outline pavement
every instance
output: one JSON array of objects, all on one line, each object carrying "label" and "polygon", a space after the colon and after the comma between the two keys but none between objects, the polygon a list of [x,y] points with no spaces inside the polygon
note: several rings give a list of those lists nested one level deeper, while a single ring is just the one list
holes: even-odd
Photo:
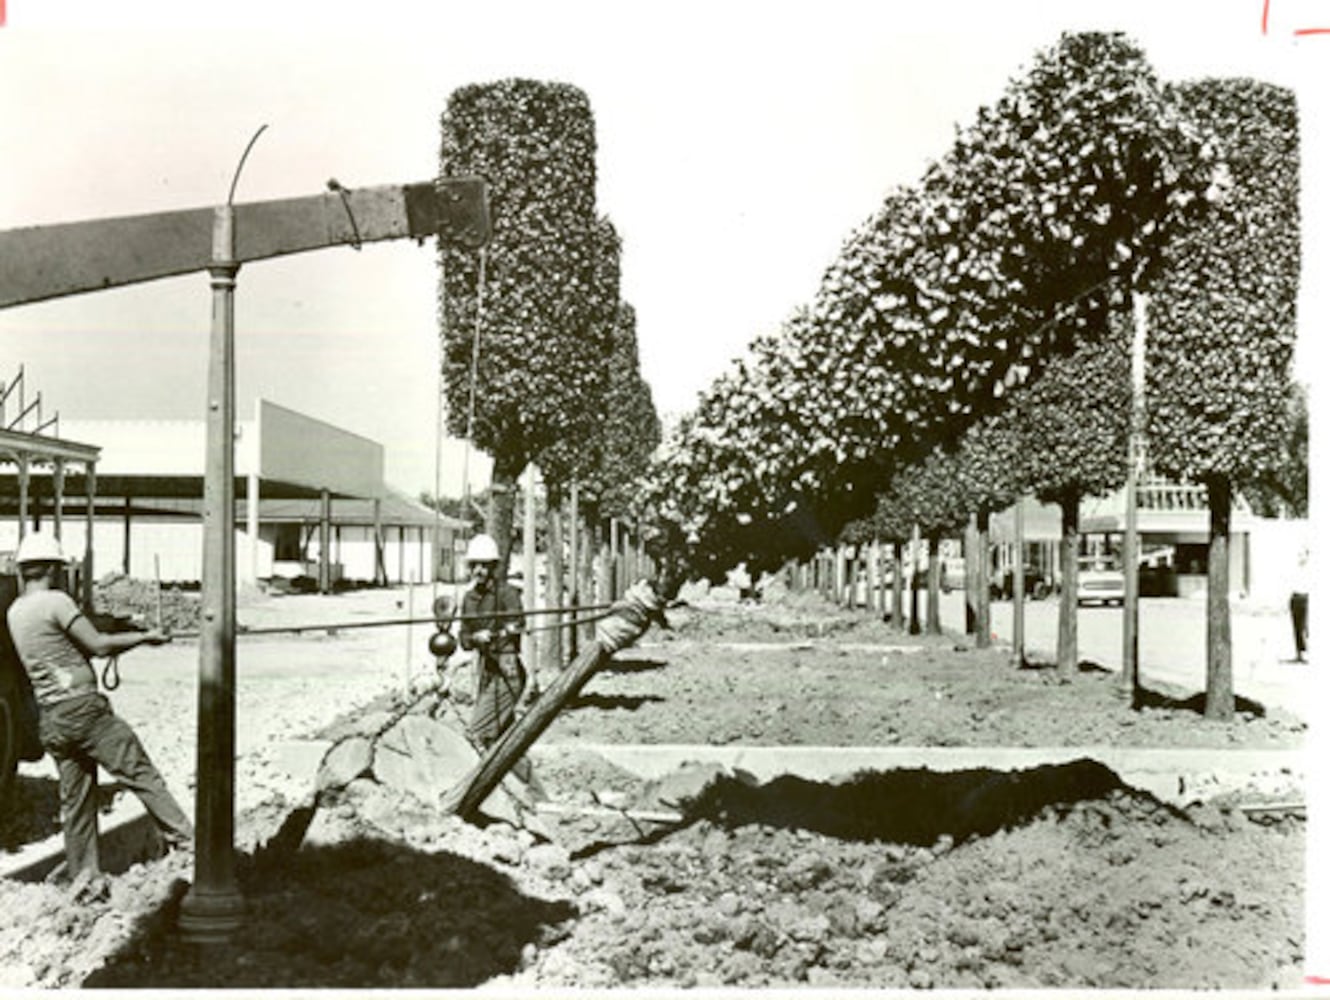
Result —
[{"label": "pavement", "polygon": [[[1310,650],[1305,663],[1294,662],[1292,630],[1287,609],[1234,600],[1231,615],[1233,685],[1236,696],[1284,710],[1309,723],[1316,719],[1330,719],[1330,687],[1316,670]],[[1169,683],[1195,693],[1206,691],[1206,604],[1202,598],[1142,598],[1140,604],[1138,643],[1141,682],[1148,687],[1151,681]],[[1085,606],[1079,609],[1077,625],[1079,658],[1120,673],[1123,657],[1123,609],[1116,607]],[[1058,600],[1054,597],[1024,602],[1026,659],[1051,661],[1056,659]],[[963,593],[957,590],[943,596],[941,612],[943,628],[960,634],[964,628]],[[1001,643],[1012,642],[1012,601],[998,601],[991,604],[991,631]]]}]

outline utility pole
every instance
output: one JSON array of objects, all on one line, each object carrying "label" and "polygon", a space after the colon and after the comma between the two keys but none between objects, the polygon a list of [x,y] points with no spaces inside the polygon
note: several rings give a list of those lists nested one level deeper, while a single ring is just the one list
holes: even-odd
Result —
[{"label": "utility pole", "polygon": [[239,265],[235,259],[235,212],[230,202],[216,209],[211,277],[212,317],[209,354],[204,519],[203,579],[204,601],[199,663],[195,879],[181,906],[179,925],[184,939],[202,943],[225,941],[242,923],[244,902],[236,883],[234,857],[235,641],[234,463],[233,435],[235,399],[234,342],[234,293]]}]

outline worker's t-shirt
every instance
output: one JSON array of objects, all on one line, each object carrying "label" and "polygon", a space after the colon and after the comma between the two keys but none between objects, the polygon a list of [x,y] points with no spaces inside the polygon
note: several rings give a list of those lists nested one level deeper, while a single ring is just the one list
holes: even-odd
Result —
[{"label": "worker's t-shirt", "polygon": [[38,705],[49,705],[97,690],[96,675],[87,658],[67,633],[69,628],[82,613],[69,595],[60,590],[40,590],[17,597],[8,608],[7,622],[18,655],[29,677]]}]

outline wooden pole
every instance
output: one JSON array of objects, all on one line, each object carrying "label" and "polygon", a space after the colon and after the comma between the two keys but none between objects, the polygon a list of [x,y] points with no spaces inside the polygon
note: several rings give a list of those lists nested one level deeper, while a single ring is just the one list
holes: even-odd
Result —
[{"label": "wooden pole", "polygon": [[1018,498],[1014,510],[1014,527],[1013,604],[1013,633],[1012,666],[1022,669],[1025,665],[1024,611],[1025,583],[1024,504],[1023,498]]},{"label": "wooden pole", "polygon": [[62,539],[63,524],[64,478],[64,461],[58,457],[54,462],[53,477],[53,528],[56,540]]},{"label": "wooden pole", "polygon": [[1125,493],[1124,529],[1122,552],[1122,570],[1124,577],[1122,670],[1119,681],[1119,692],[1135,701],[1139,688],[1139,573],[1138,480],[1143,471],[1144,453],[1144,382],[1147,333],[1148,298],[1142,294],[1133,293],[1133,333],[1131,355],[1131,398],[1127,477]]},{"label": "wooden pole", "polygon": [[[574,480],[570,487],[568,504],[569,561],[568,570],[570,606],[576,608],[581,604],[580,552],[579,547],[585,544],[580,527],[579,494],[578,482]],[[579,650],[579,639],[577,626],[571,623],[567,629],[569,655],[575,658]],[[574,611],[572,617],[574,622],[578,613]]]},{"label": "wooden pole", "polygon": [[[539,606],[537,591],[536,516],[536,470],[534,464],[529,463],[526,470],[524,489],[523,526],[523,607],[528,612]],[[522,637],[522,657],[530,672],[537,670],[537,639],[529,630],[524,630]]]},{"label": "wooden pole", "polygon": [[893,628],[904,631],[904,603],[903,599],[904,587],[904,543],[899,539],[895,539],[892,544],[893,559],[892,574],[891,619]]},{"label": "wooden pole", "polygon": [[96,500],[96,462],[88,462],[86,466],[86,483],[87,487],[86,508],[86,522],[82,585],[82,601],[84,609],[91,609],[93,605],[94,549],[94,535]]},{"label": "wooden pole", "polygon": [[233,442],[235,377],[234,346],[234,293],[239,266],[234,256],[234,217],[229,205],[216,210],[211,281],[213,293],[209,365],[203,559],[203,616],[200,641],[196,810],[196,847],[193,885],[182,901],[178,926],[186,940],[198,942],[225,941],[242,923],[243,903],[235,877],[234,848],[235,675],[234,462]]},{"label": "wooden pole", "polygon": [[331,502],[331,494],[327,488],[320,490],[320,512],[318,528],[319,548],[318,586],[320,594],[328,594],[331,589],[331,544],[330,540]]}]

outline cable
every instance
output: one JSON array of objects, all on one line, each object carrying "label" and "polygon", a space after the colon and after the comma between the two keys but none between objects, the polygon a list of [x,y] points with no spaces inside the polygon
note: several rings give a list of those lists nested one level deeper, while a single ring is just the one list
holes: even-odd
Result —
[{"label": "cable", "polygon": [[471,497],[469,473],[469,461],[471,445],[474,433],[476,389],[480,351],[480,342],[484,309],[484,299],[486,275],[487,251],[483,246],[479,251],[479,257],[477,287],[477,306],[473,338],[470,374],[466,437],[463,458],[463,508],[465,516],[469,518]]}]

